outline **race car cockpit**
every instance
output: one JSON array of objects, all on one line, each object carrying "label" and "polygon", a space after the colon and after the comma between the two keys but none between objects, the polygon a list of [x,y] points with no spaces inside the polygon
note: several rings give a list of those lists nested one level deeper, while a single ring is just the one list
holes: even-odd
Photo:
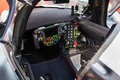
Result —
[{"label": "race car cockpit", "polygon": [[[42,80],[42,78],[50,80],[60,80],[58,79],[67,80],[73,80],[75,77],[74,73],[78,71],[74,70],[73,69],[74,65],[72,63],[70,57],[68,59],[69,53],[73,53],[69,51],[71,49],[75,50],[74,55],[75,54],[78,55],[75,53],[76,51],[76,46],[78,45],[78,41],[77,39],[79,34],[80,34],[78,30],[78,24],[74,16],[70,15],[69,16],[70,10],[70,9],[49,8],[40,7],[34,9],[28,21],[28,23],[29,23],[30,20],[30,24],[28,24],[27,23],[26,32],[24,36],[23,42],[24,47],[22,51],[23,59],[23,63],[25,66],[26,62],[26,60],[30,64],[32,69],[36,69],[34,70],[32,70],[35,80],[39,80],[39,78]],[[78,64],[78,69],[80,69],[80,64]],[[34,23],[35,21],[35,24],[34,25],[30,25]],[[51,15],[51,16],[49,15],[50,13]],[[42,17],[39,16],[42,15]],[[37,74],[37,75],[34,74],[38,73]],[[80,53],[79,56],[80,58]],[[71,55],[72,57],[72,54]],[[69,66],[70,65],[72,66]],[[41,70],[38,70],[39,69]],[[37,71],[39,72],[36,72]]]},{"label": "race car cockpit", "polygon": [[[25,73],[26,76],[31,80],[76,80],[80,72],[85,66],[88,61],[93,57],[100,47],[104,42],[108,36],[109,30],[106,26],[106,21],[105,23],[106,15],[105,11],[101,8],[105,6],[104,10],[105,9],[107,9],[106,5],[108,1],[106,0],[102,0],[102,2],[98,1],[97,3],[91,0],[89,0],[87,4],[91,5],[83,9],[83,10],[82,14],[79,14],[79,8],[78,4],[74,6],[63,4],[68,6],[71,8],[67,8],[60,5],[55,6],[41,5],[41,3],[37,4],[38,5],[33,8],[33,10],[29,7],[32,11],[29,17],[26,15],[25,17],[27,16],[27,18],[21,18],[28,20],[25,28],[24,33],[19,33],[24,30],[21,30],[16,28],[15,30],[16,34],[19,34],[19,36],[13,36],[13,38],[17,41],[21,40],[21,44],[16,44],[16,46],[21,45],[21,47],[20,52],[17,48],[19,47],[16,47],[17,52],[21,54],[15,54],[16,57],[21,67]],[[53,2],[56,3],[67,3],[70,1],[66,0],[57,0]],[[25,3],[25,1],[23,0],[19,0],[20,2]],[[45,1],[44,3],[48,4],[49,1]],[[18,11],[19,13],[19,8],[23,7],[23,5],[20,7],[18,7]],[[21,19],[21,23],[19,23],[22,27],[22,21]],[[28,2],[26,3],[29,3],[26,7],[31,4]],[[106,4],[102,4],[103,1]],[[98,12],[102,12],[98,14],[96,14]],[[26,10],[26,12],[29,11],[30,10]],[[18,19],[20,19],[19,16]],[[34,4],[37,2],[33,3]],[[23,24],[25,23],[24,21]]]}]

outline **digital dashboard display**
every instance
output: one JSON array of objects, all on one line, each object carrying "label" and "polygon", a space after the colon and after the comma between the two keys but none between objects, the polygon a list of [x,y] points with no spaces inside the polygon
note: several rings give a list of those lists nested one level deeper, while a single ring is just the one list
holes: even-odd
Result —
[{"label": "digital dashboard display", "polygon": [[46,37],[48,37],[58,34],[58,29],[57,31],[58,27],[56,25],[55,27],[46,29],[44,32],[45,32]]}]

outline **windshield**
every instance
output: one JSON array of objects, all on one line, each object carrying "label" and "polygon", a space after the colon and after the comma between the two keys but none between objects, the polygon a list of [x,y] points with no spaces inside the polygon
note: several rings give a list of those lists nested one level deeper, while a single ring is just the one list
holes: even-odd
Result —
[{"label": "windshield", "polygon": [[54,4],[53,1],[46,1],[42,0],[35,6],[40,6],[53,7],[58,7],[67,8],[71,8],[71,6],[79,5],[77,6],[79,6],[79,10],[82,10],[83,6],[86,6],[88,4],[88,0],[70,0],[70,2],[69,3],[61,4]]}]

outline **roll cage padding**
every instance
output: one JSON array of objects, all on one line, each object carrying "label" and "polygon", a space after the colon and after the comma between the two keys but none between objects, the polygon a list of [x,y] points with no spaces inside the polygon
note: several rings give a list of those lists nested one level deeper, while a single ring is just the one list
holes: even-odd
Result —
[{"label": "roll cage padding", "polygon": [[109,30],[107,27],[101,26],[93,22],[86,20],[84,20],[78,23],[80,28],[78,29],[86,36],[88,36],[96,40],[100,41],[104,41]]}]

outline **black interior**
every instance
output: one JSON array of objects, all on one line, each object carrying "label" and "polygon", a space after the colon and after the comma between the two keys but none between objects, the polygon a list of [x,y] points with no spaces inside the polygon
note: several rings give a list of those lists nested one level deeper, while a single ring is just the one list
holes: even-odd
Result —
[{"label": "black interior", "polygon": [[[46,80],[60,80],[58,79],[63,80],[74,80],[75,76],[75,74],[73,70],[71,68],[69,63],[68,65],[68,63],[64,56],[62,55],[59,56],[51,60],[40,63],[35,64],[31,64],[29,65],[31,70],[32,70],[30,76],[31,74],[35,77],[31,77],[29,78],[34,78],[36,80],[40,80],[40,77],[42,77]],[[23,59],[24,60],[24,64],[25,64],[28,62]]]},{"label": "black interior", "polygon": [[69,64],[67,64],[67,62],[63,56],[60,56],[52,60],[45,62],[37,64],[33,64],[31,65],[33,73],[34,73],[36,80],[40,80],[39,79],[40,74],[41,76],[46,77],[48,73],[50,76],[51,74],[52,79],[50,80],[61,80],[59,79],[64,80],[74,80],[75,76],[75,73],[73,73],[72,69],[71,69]]},{"label": "black interior", "polygon": [[[40,8],[35,8],[29,18],[25,33],[22,42],[23,40],[22,46],[23,44],[22,51],[22,58],[23,68],[27,68],[25,71],[28,77],[30,77],[31,80],[43,80],[40,78],[44,78],[46,80],[73,80],[76,78],[76,74],[75,67],[73,67],[73,64],[71,64],[70,56],[68,54],[70,53],[66,52],[70,49],[65,49],[60,46],[65,40],[63,35],[57,44],[50,46],[46,46],[42,44],[44,43],[39,43],[40,47],[39,49],[36,49],[34,43],[33,38],[33,34],[34,30],[42,26],[48,27],[48,25],[52,25],[58,23],[66,22],[70,22],[74,20],[76,21],[75,16],[73,16],[69,13],[71,13],[70,9],[52,8],[42,8],[38,7]],[[108,28],[104,27],[90,21],[86,20],[83,20],[78,23],[79,29],[80,32],[85,36],[87,41],[82,45],[82,42],[79,38],[78,41],[81,46],[77,49],[79,49],[85,53],[81,56],[84,58],[84,54],[87,54],[92,57],[97,50],[100,48],[95,46],[99,44],[95,43],[97,41],[100,43],[104,42],[104,41],[109,30]],[[51,33],[56,31],[53,30],[49,34],[49,35],[53,34]],[[64,35],[65,34],[67,33],[62,34]],[[87,58],[86,61],[88,60]],[[92,56],[91,55],[92,52]]]},{"label": "black interior", "polygon": [[[58,43],[54,45],[50,46],[46,46],[42,44],[44,43],[39,43],[40,47],[40,49],[36,49],[34,45],[33,36],[33,34],[34,30],[42,26],[48,27],[47,26],[62,22],[66,22],[74,20],[75,18],[74,16],[70,15],[71,11],[70,9],[58,8],[42,8],[38,7],[40,8],[35,8],[32,12],[28,21],[25,34],[24,33],[23,43],[22,58],[23,68],[25,68],[25,71],[28,77],[30,77],[31,80],[42,80],[43,77],[46,80],[74,80],[76,78],[75,71],[73,65],[70,60],[69,55],[68,57],[66,52],[65,54],[63,50],[60,46],[62,39],[60,39]],[[47,36],[53,34],[52,32],[56,32],[56,31],[52,29],[48,35],[45,35],[48,37],[50,36]]]},{"label": "black interior", "polygon": [[32,36],[33,30],[29,30],[31,31],[26,31],[26,34],[25,32],[23,41],[24,49],[22,51],[22,60],[23,64],[27,66],[28,75],[31,79],[32,80],[40,80],[40,77],[44,78],[46,80],[74,80],[76,76],[75,73],[75,72],[69,59],[69,56],[67,56],[67,53],[64,53],[60,46],[60,41],[58,44],[50,46],[51,47],[45,46],[41,43],[40,44],[40,49],[36,49],[33,42],[33,38]]}]

